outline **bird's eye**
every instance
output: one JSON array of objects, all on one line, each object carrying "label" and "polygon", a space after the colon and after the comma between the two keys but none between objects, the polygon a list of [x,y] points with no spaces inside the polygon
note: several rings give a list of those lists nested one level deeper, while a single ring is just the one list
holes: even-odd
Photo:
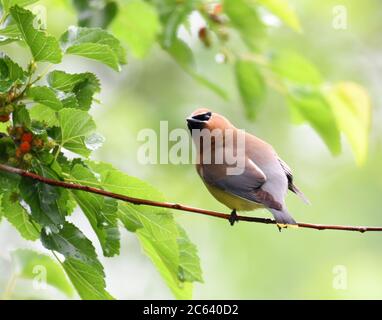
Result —
[{"label": "bird's eye", "polygon": [[211,112],[206,112],[208,113],[199,114],[192,117],[194,119],[202,121],[208,121],[211,117],[212,116]]}]

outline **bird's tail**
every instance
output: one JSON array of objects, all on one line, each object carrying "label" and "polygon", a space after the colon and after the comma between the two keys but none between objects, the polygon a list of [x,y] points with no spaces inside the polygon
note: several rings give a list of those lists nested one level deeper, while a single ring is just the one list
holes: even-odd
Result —
[{"label": "bird's tail", "polygon": [[273,215],[277,224],[280,225],[286,226],[289,225],[296,225],[297,223],[293,218],[284,207],[281,211],[273,209],[269,209]]}]

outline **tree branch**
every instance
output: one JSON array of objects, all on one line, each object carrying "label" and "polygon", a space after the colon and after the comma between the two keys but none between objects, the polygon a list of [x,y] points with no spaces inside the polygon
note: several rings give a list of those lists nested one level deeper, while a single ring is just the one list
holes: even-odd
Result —
[{"label": "tree branch", "polygon": [[[229,220],[230,215],[219,212],[202,209],[174,203],[154,201],[146,199],[135,198],[119,194],[117,194],[93,187],[46,178],[36,174],[17,168],[11,167],[6,165],[0,164],[0,171],[3,171],[36,180],[49,185],[63,188],[83,191],[127,202],[138,205],[143,205],[166,208],[183,211],[196,213],[217,218]],[[382,227],[353,226],[337,225],[330,225],[306,223],[301,222],[297,223],[298,227],[311,229],[322,230],[358,231],[362,233],[370,231],[382,231]],[[266,224],[277,224],[273,219],[244,216],[237,216],[237,220],[242,221],[252,222]]]}]

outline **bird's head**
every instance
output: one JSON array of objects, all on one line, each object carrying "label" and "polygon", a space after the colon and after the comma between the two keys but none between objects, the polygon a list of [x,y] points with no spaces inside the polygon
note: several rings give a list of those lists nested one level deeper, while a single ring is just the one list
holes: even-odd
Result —
[{"label": "bird's head", "polygon": [[228,128],[232,128],[232,124],[224,117],[205,108],[199,108],[192,113],[186,120],[187,121],[187,125],[190,131],[195,130],[207,129],[211,131],[215,129],[219,129],[223,130]]}]

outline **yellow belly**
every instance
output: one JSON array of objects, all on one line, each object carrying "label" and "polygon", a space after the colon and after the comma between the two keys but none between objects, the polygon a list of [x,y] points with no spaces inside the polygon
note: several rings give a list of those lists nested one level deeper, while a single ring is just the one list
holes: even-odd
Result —
[{"label": "yellow belly", "polygon": [[264,208],[264,206],[255,202],[249,201],[247,200],[226,192],[222,190],[212,186],[206,184],[206,186],[209,191],[217,200],[225,205],[232,210],[235,209],[238,211],[251,211],[257,209]]}]

